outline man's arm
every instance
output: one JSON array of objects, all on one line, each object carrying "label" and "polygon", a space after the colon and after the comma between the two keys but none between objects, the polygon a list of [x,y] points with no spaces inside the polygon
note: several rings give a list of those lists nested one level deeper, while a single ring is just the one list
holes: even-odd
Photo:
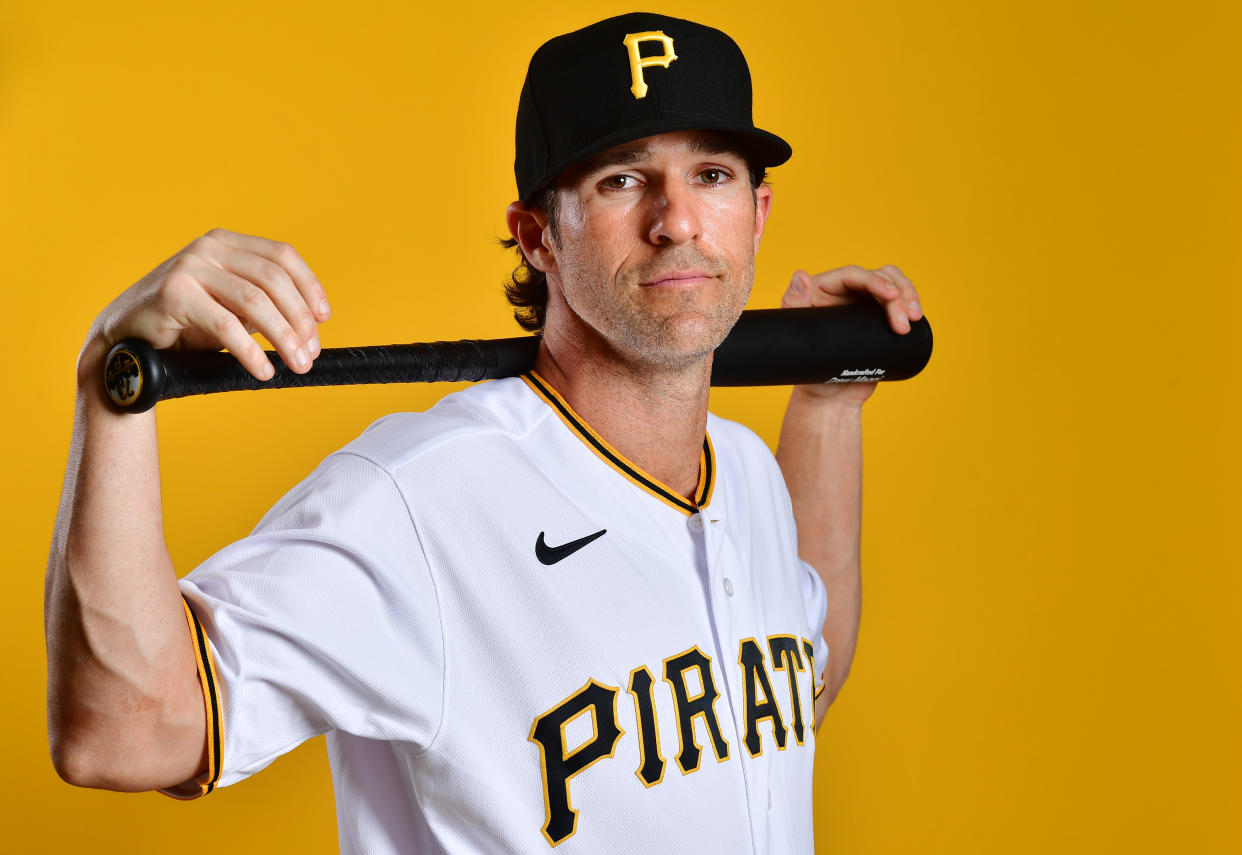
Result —
[{"label": "man's arm", "polygon": [[163,537],[154,411],[132,416],[114,413],[105,401],[99,380],[103,343],[90,343],[80,357],[74,432],[45,582],[45,624],[48,660],[48,728],[53,762],[62,779],[75,785],[129,791],[149,790],[189,780],[206,768],[205,713],[193,651],[174,571]]},{"label": "man's arm", "polygon": [[[876,387],[874,383],[795,386],[784,420],[776,456],[790,493],[797,528],[799,555],[817,570],[828,593],[828,612],[822,633],[830,651],[823,679],[824,691],[816,705],[816,721],[820,723],[849,674],[857,642],[861,612],[861,575],[860,552],[862,483],[862,448],[861,409]],[[853,265],[813,276],[797,271],[781,303],[784,307],[834,305],[873,298],[886,305],[893,330],[904,335],[922,314],[914,288],[896,267],[889,265],[872,272]]]},{"label": "man's arm", "polygon": [[83,786],[138,792],[191,780],[206,768],[206,716],[188,624],[163,534],[155,412],[122,415],[112,411],[101,389],[101,365],[111,344],[126,337],[142,337],[158,348],[229,349],[259,379],[270,377],[273,369],[249,331],[262,331],[294,371],[305,372],[318,351],[316,324],[328,317],[323,289],[291,246],[217,229],[189,244],[117,298],[97,319],[79,356],[73,439],[48,561],[45,589],[45,625],[48,660],[48,729],[53,763],[64,781]]}]

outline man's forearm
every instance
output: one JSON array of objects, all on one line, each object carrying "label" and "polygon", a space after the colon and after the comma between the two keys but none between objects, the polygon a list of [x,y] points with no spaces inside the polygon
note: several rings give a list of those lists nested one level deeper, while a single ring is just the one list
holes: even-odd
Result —
[{"label": "man's forearm", "polygon": [[117,789],[147,789],[188,780],[198,766],[197,744],[203,740],[205,714],[197,687],[195,662],[177,582],[163,538],[154,414],[118,415],[107,407],[95,375],[100,356],[89,348],[83,354],[72,445],[48,562],[45,590],[45,624],[48,660],[48,724],[53,760],[61,776],[73,783]]},{"label": "man's forearm", "polygon": [[861,608],[860,551],[862,454],[861,449],[861,403],[816,397],[795,386],[782,428],[777,456],[791,496],[797,525],[799,554],[818,571],[827,589],[828,611],[823,633],[830,650],[824,678],[828,704],[834,700],[849,672],[858,637]]}]

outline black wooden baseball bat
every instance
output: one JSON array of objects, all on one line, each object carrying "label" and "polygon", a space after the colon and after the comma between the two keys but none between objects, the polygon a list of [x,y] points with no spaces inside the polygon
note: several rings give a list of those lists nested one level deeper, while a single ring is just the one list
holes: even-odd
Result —
[{"label": "black wooden baseball bat", "polygon": [[[450,341],[323,349],[307,374],[294,373],[273,350],[266,353],[276,367],[274,378],[260,382],[228,352],[156,350],[142,340],[130,339],[115,344],[105,361],[103,382],[109,398],[121,411],[142,412],[164,399],[235,390],[406,382],[475,381],[515,376],[532,369],[539,341],[537,335],[518,338]],[[867,302],[843,306],[745,311],[715,354],[711,380],[713,386],[753,386],[905,380],[919,373],[930,359],[933,333],[925,317],[914,323],[906,335],[892,331],[885,309],[879,303]]]}]

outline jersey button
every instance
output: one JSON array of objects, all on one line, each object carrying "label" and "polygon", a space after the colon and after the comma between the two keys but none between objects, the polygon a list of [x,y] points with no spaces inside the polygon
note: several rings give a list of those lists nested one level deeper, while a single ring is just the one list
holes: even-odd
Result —
[{"label": "jersey button", "polygon": [[723,580],[723,586],[727,595],[730,597],[733,597],[735,592],[733,583],[727,576]]},{"label": "jersey button", "polygon": [[700,513],[694,513],[689,519],[688,526],[693,533],[702,533],[704,529],[704,524]]}]

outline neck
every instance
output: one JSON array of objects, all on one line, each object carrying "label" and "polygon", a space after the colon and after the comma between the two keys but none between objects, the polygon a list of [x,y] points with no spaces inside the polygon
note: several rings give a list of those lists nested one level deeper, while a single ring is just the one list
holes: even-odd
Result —
[{"label": "neck", "polygon": [[598,434],[642,470],[692,501],[699,481],[699,466],[706,426],[712,354],[673,369],[631,359],[607,346],[545,331],[536,359],[535,369]]}]

